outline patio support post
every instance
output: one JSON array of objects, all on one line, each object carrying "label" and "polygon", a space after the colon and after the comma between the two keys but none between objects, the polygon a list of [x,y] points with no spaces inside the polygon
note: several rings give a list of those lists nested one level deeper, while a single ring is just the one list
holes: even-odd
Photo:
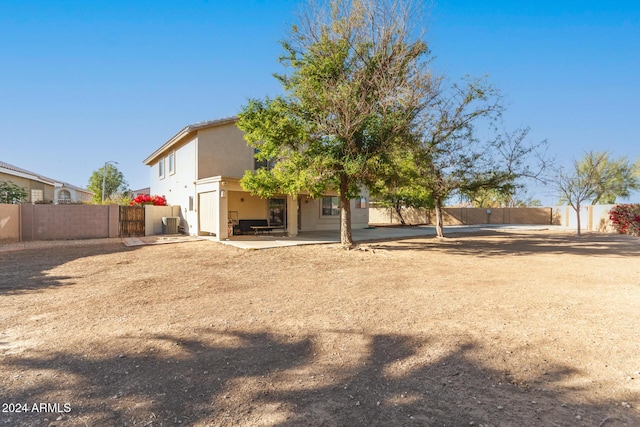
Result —
[{"label": "patio support post", "polygon": [[222,182],[218,186],[218,211],[219,218],[216,235],[218,240],[224,240],[229,237],[228,228],[228,191],[226,187],[226,183]]},{"label": "patio support post", "polygon": [[298,197],[288,196],[286,200],[287,206],[287,231],[288,235],[294,237],[298,235]]}]

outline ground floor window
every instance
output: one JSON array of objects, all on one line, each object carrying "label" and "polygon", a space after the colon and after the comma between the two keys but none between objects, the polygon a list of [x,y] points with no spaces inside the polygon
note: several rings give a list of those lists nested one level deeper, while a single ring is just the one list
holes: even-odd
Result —
[{"label": "ground floor window", "polygon": [[322,216],[340,216],[339,202],[340,203],[339,197],[322,197]]},{"label": "ground floor window", "polygon": [[38,202],[42,202],[44,198],[43,197],[43,190],[37,189],[32,189],[31,192],[31,202],[34,203]]},{"label": "ground floor window", "polygon": [[355,199],[355,208],[364,209],[366,209],[366,198],[364,197],[359,197]]}]

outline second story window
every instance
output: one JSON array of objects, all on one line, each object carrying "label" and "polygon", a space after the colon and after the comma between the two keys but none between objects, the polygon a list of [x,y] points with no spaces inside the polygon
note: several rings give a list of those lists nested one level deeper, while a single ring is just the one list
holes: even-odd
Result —
[{"label": "second story window", "polygon": [[275,162],[274,160],[258,160],[255,156],[259,151],[259,149],[255,148],[254,151],[254,170],[263,169],[270,170],[274,168]]},{"label": "second story window", "polygon": [[170,175],[175,173],[175,151],[172,151],[169,155],[168,159],[169,167],[168,165]]},{"label": "second story window", "polygon": [[158,164],[158,175],[160,179],[164,178],[165,174],[164,167],[164,158],[161,158]]}]

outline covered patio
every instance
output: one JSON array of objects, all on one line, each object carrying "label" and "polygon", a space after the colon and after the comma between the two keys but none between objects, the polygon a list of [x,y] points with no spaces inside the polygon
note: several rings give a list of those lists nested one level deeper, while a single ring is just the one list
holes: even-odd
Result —
[{"label": "covered patio", "polygon": [[[233,236],[219,242],[244,249],[263,249],[290,246],[303,245],[340,243],[340,231],[330,230],[332,231],[300,231],[297,236],[290,236],[280,233],[251,235]],[[434,226],[415,226],[411,227],[373,227],[352,229],[353,240],[357,243],[400,239],[436,235]],[[500,229],[542,230],[552,228],[558,228],[558,226],[512,225],[462,225],[458,226],[444,226],[445,235],[451,233],[468,233]]]}]

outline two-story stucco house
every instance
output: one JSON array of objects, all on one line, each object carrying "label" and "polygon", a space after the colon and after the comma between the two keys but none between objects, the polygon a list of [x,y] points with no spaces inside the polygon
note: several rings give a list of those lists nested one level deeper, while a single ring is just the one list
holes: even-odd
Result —
[{"label": "two-story stucco house", "polygon": [[[240,220],[267,220],[270,227],[280,227],[290,235],[297,235],[299,231],[339,230],[339,199],[336,193],[327,193],[325,198],[313,199],[303,194],[296,197],[284,195],[266,199],[251,195],[240,187],[240,181],[246,170],[254,170],[259,167],[254,158],[254,149],[247,145],[242,132],[236,125],[237,117],[232,117],[198,123],[186,126],[143,161],[151,170],[150,193],[165,196],[168,204],[181,206],[181,227],[185,233],[193,235],[213,235],[219,240],[228,238]],[[366,227],[368,223],[368,211],[365,197],[352,201],[352,227]]]}]

